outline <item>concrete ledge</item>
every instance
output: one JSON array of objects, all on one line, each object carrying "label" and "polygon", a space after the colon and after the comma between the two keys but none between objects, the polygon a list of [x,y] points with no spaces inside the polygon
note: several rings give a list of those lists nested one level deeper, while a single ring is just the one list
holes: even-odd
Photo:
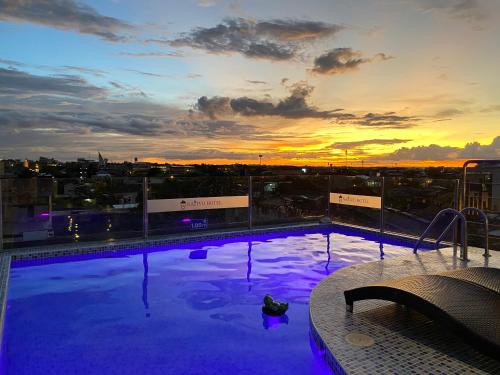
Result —
[{"label": "concrete ledge", "polygon": [[[426,374],[433,373],[458,373],[477,374],[500,373],[500,362],[477,352],[465,343],[423,315],[391,302],[374,300],[356,302],[355,313],[347,313],[343,292],[345,290],[384,280],[420,274],[431,274],[456,269],[481,266],[500,268],[500,252],[493,251],[490,258],[483,257],[483,249],[469,248],[470,262],[460,261],[451,247],[437,251],[429,251],[363,264],[354,265],[337,271],[321,282],[312,292],[310,299],[310,316],[311,334],[319,347],[325,350],[326,359],[335,374],[410,373]],[[346,340],[346,336],[353,333],[365,335],[375,343],[366,347],[354,345]]]}]

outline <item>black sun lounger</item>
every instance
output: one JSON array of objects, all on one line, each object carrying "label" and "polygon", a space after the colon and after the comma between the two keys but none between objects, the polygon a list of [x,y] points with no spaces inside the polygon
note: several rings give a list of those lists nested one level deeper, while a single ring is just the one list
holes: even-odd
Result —
[{"label": "black sun lounger", "polygon": [[348,311],[353,312],[353,303],[360,300],[375,299],[387,300],[408,306],[451,330],[479,351],[495,358],[500,358],[500,269],[478,267],[464,269],[433,275],[417,275],[394,280],[389,280],[349,290],[344,292]]}]

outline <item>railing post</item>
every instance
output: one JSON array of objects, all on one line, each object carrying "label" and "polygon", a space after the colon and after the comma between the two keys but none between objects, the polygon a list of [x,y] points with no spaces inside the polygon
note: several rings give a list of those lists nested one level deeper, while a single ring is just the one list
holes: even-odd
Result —
[{"label": "railing post", "polygon": [[461,228],[462,228],[461,238],[462,244],[460,254],[460,259],[464,261],[468,261],[468,240],[467,221],[464,215],[462,218],[462,224]]},{"label": "railing post", "polygon": [[[460,179],[456,179],[455,182],[454,201],[454,205],[456,210],[460,210],[461,209],[460,196]],[[458,225],[455,225],[453,229],[453,235],[452,233],[453,239],[453,247],[456,248],[458,241],[458,231],[457,229]]]},{"label": "railing post", "polygon": [[148,177],[144,177],[143,180],[143,237],[146,241],[148,239],[149,231],[149,226],[148,205]]},{"label": "railing post", "polygon": [[249,176],[248,181],[248,229],[252,229],[253,225],[253,180],[252,176]]},{"label": "railing post", "polygon": [[385,177],[381,177],[381,198],[380,217],[380,234],[383,234],[385,230],[385,220],[384,216],[385,206]]},{"label": "railing post", "polygon": [[2,181],[0,178],[0,251],[3,250],[3,205],[2,186]]},{"label": "railing post", "polygon": [[454,207],[456,210],[460,210],[464,207],[459,207],[461,206],[460,201],[460,179],[456,179],[455,182],[454,201]]},{"label": "railing post", "polygon": [[328,182],[327,201],[327,215],[330,220],[331,220],[331,210],[330,197],[332,182],[332,174],[328,175]]}]

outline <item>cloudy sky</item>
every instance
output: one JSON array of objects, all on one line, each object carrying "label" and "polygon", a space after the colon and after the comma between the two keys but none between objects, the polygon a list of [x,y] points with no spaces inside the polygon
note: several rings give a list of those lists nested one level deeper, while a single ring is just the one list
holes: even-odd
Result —
[{"label": "cloudy sky", "polygon": [[83,0],[0,0],[0,158],[36,158],[49,155],[64,160],[95,156],[98,150],[113,161],[133,159],[196,163],[256,163],[260,153],[266,163],[323,165],[344,163],[346,151],[349,163],[414,165],[447,163],[468,158],[500,157],[500,0],[271,0]]}]

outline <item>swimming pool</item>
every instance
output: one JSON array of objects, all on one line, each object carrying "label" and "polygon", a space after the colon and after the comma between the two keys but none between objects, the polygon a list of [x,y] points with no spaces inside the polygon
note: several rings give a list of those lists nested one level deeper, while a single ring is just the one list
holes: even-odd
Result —
[{"label": "swimming pool", "polygon": [[[12,264],[9,287],[2,358],[2,372],[11,375],[108,374],[254,374],[331,374],[309,336],[308,302],[310,291],[328,274],[348,265],[380,259],[380,244],[377,236],[343,229],[289,232],[143,249],[136,249],[98,256],[63,257],[38,261],[19,261]],[[262,299],[266,293],[291,305],[285,317],[269,318],[261,313]],[[390,240],[382,245],[386,257],[408,254],[412,251],[402,243]]]}]

